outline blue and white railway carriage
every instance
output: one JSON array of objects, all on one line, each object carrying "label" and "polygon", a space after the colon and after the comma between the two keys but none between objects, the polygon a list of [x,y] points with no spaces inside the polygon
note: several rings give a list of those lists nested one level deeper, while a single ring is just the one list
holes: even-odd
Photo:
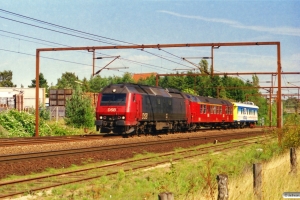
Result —
[{"label": "blue and white railway carriage", "polygon": [[254,105],[254,103],[252,102],[246,102],[242,103],[233,103],[233,116],[234,126],[242,128],[245,127],[254,127],[258,120],[258,106]]}]

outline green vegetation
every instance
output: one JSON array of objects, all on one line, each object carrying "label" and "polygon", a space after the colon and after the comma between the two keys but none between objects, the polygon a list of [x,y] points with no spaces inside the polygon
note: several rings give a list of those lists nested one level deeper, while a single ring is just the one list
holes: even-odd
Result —
[{"label": "green vegetation", "polygon": [[300,126],[299,124],[300,120],[300,116],[296,114],[292,115],[288,115],[286,118],[286,121],[284,125],[284,127],[282,131],[282,136],[283,138],[282,145],[287,148],[294,147],[299,147],[300,145]]},{"label": "green vegetation", "polygon": [[[236,150],[215,154],[212,152],[208,155],[174,162],[170,160],[169,165],[155,168],[151,170],[143,171],[125,172],[121,169],[116,176],[104,176],[98,179],[87,182],[83,184],[81,183],[54,188],[51,192],[43,193],[39,199],[143,199],[156,199],[159,193],[168,191],[173,193],[176,199],[215,199],[217,194],[217,184],[215,179],[217,174],[226,173],[229,177],[230,196],[234,199],[253,199],[252,164],[260,162],[263,163],[263,182],[264,198],[269,199],[278,199],[284,191],[291,191],[300,187],[300,182],[295,178],[288,175],[289,171],[289,160],[287,151],[290,146],[299,146],[299,116],[295,115],[286,119],[282,136],[282,145],[278,145],[278,133],[274,131],[275,138],[264,141],[258,140],[256,145],[248,146],[243,146]],[[61,130],[62,124],[58,124],[54,122],[49,124],[51,132],[60,135],[66,134],[66,130]],[[153,155],[146,152],[143,154],[135,155],[135,158],[141,158]],[[48,169],[46,173],[55,173],[56,169]],[[12,117],[19,112],[14,111],[10,111]],[[23,119],[17,115],[14,119]],[[72,166],[72,168],[77,168],[80,166]],[[25,116],[25,113],[20,114]],[[229,142],[228,146],[232,145]]]},{"label": "green vegetation", "polygon": [[[0,113],[0,137],[30,137],[34,136],[35,132],[35,115],[31,113],[23,112],[19,112],[15,110],[5,111]],[[57,122],[59,123],[53,121],[45,120],[41,117],[39,121],[39,136],[55,136],[70,135],[81,134],[83,133],[82,129],[78,129],[64,125],[64,121]]]},{"label": "green vegetation", "polygon": [[0,87],[15,87],[17,86],[13,84],[12,80],[13,72],[10,70],[6,71],[8,70],[3,70],[5,71],[0,72],[0,76],[2,80],[0,82]]},{"label": "green vegetation", "polygon": [[67,125],[69,125],[73,126],[77,128],[93,127],[94,125],[95,116],[95,112],[91,102],[90,98],[84,96],[82,90],[78,87],[77,86],[72,95],[71,98],[66,101],[66,115],[65,120]]},{"label": "green vegetation", "polygon": [[[212,154],[205,156],[197,157],[190,159],[185,159],[175,163],[171,159],[169,165],[155,168],[153,170],[125,172],[121,169],[118,174],[114,176],[103,176],[96,180],[89,181],[84,184],[80,183],[55,188],[48,194],[44,193],[39,199],[130,199],[157,199],[157,195],[162,192],[172,192],[176,199],[216,199],[217,191],[216,175],[222,173],[229,175],[229,191],[230,197],[234,197],[238,199],[253,199],[252,164],[259,162],[264,163],[264,176],[263,187],[267,189],[264,193],[264,198],[281,196],[286,186],[280,181],[274,181],[274,175],[272,179],[268,179],[267,174],[270,173],[276,174],[276,180],[285,177],[294,188],[300,187],[299,181],[287,177],[289,170],[289,161],[285,158],[284,166],[278,165],[276,160],[275,164],[267,166],[266,161],[272,160],[272,157],[281,158],[282,153],[287,153],[277,143],[276,139],[265,142],[259,141],[254,146],[245,146],[233,151],[224,152],[220,154]],[[149,155],[148,154],[135,156],[141,158]],[[280,170],[283,174],[277,174]],[[246,180],[242,177],[246,176]]]}]

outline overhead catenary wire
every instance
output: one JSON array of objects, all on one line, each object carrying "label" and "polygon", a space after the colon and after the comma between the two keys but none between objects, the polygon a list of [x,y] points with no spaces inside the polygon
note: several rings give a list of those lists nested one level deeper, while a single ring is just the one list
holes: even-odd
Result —
[{"label": "overhead catenary wire", "polygon": [[93,34],[78,30],[55,24],[33,18],[29,17],[19,14],[2,9],[0,9],[0,13],[1,12],[16,16],[33,21],[37,22],[51,26],[67,30],[78,33],[91,36],[99,37],[105,39],[114,41],[123,43],[136,45],[137,44],[127,42],[125,41],[115,39],[107,37],[97,35]]},{"label": "overhead catenary wire", "polygon": [[[70,35],[75,37],[79,37],[85,39],[89,39],[87,38],[78,36],[66,33],[64,33],[60,31],[58,31],[52,30],[52,31],[65,34]],[[45,28],[43,29],[50,30],[52,29]],[[25,24],[29,25],[31,24],[26,23]],[[165,69],[169,70],[170,69],[164,68]],[[0,18],[4,18],[2,17],[0,16]],[[31,25],[33,26],[34,26],[36,25]],[[15,21],[17,20],[12,20]],[[40,26],[35,26],[38,27]],[[41,28],[43,28],[42,26]],[[160,68],[162,68],[161,66]]]},{"label": "overhead catenary wire", "polygon": [[[59,46],[61,46],[72,47],[64,44],[53,42],[50,41],[37,38],[28,36],[21,34],[14,33],[12,32],[0,30],[2,32],[4,32],[10,34],[19,36],[36,40],[45,42]],[[161,68],[161,67],[154,65],[149,64],[136,61],[133,61],[128,59],[122,58],[118,58],[121,60],[122,60],[133,63],[145,65],[149,67],[154,69],[155,68]],[[2,36],[11,38],[24,41],[40,44],[47,45],[48,47],[48,44],[40,43],[28,40],[18,38],[9,36],[3,35],[0,34]],[[13,53],[17,53],[17,52],[5,49],[1,49],[1,50]],[[96,53],[99,55],[110,56],[110,55],[98,52]],[[72,63],[71,61],[61,60],[63,59],[59,60],[62,61]],[[90,53],[84,52],[80,52],[83,53],[89,54]],[[22,53],[20,54],[26,55],[26,53]],[[47,57],[47,59],[51,59],[50,57]],[[28,55],[33,56],[32,54],[28,54]],[[162,68],[168,70],[170,69],[164,68]],[[95,66],[96,67],[100,68],[101,67]],[[89,65],[87,64],[82,64],[85,65]],[[54,58],[52,59],[54,60],[56,59]],[[56,60],[58,60],[57,58]]]},{"label": "overhead catenary wire", "polygon": [[[15,16],[32,21],[33,21],[44,24],[54,27],[66,30],[84,35],[88,35],[89,37],[93,36],[92,37],[102,38],[123,43],[137,45],[134,43],[132,43],[124,41],[97,35],[85,32],[78,30],[55,24],[40,20],[22,15],[15,13],[2,9],[0,9],[0,13],[1,12]],[[80,37],[78,38],[96,41],[106,43],[106,44],[117,45],[116,43],[113,43],[97,39],[93,39],[80,36],[63,32],[35,25],[24,22],[19,21],[0,16],[0,18],[2,18],[16,22],[39,28],[47,30],[52,31],[59,33],[64,34],[75,37]],[[159,57],[162,58],[170,61],[171,62],[175,62],[168,59],[167,59],[162,56]],[[172,55],[175,55],[173,54],[172,54],[164,50],[164,52],[166,52]],[[158,55],[154,54],[152,55],[156,56]],[[152,53],[148,52],[146,53],[150,53],[150,54]],[[181,57],[175,56],[179,58]]]}]

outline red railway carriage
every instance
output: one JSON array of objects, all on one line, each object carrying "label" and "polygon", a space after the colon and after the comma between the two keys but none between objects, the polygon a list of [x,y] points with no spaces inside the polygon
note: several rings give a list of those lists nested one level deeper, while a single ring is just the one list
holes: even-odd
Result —
[{"label": "red railway carriage", "polygon": [[198,129],[202,127],[212,127],[214,128],[219,127],[224,128],[229,127],[232,123],[233,119],[232,110],[233,106],[232,103],[226,100],[207,97],[190,95],[191,94],[185,94],[186,96],[189,100],[190,118],[189,122],[190,124],[191,130],[196,129]]}]

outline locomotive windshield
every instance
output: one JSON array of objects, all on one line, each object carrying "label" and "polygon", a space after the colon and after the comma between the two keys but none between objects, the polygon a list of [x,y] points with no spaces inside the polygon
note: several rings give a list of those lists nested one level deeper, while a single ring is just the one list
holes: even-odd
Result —
[{"label": "locomotive windshield", "polygon": [[126,94],[102,94],[102,97],[100,105],[102,106],[115,105],[125,105],[126,101]]}]

